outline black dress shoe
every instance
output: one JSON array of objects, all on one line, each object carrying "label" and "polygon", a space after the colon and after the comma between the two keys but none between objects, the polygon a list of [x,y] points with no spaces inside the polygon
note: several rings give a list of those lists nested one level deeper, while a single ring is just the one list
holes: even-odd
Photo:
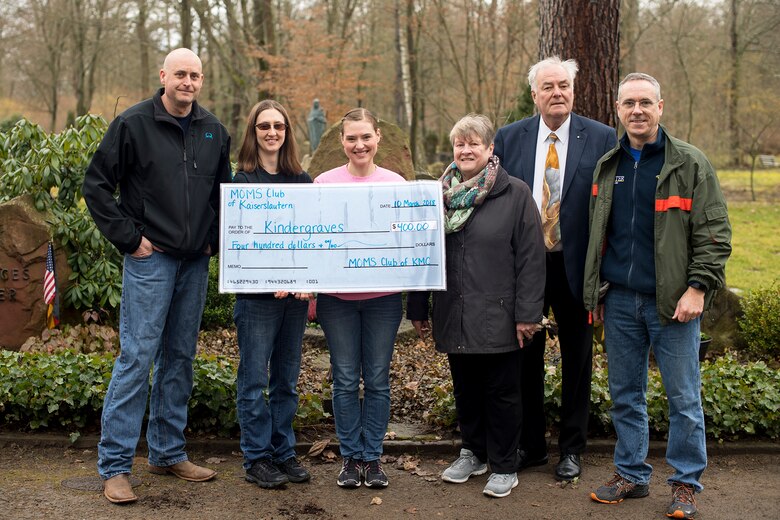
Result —
[{"label": "black dress shoe", "polygon": [[549,459],[547,454],[543,454],[542,456],[534,456],[522,449],[518,449],[518,471],[532,467],[537,466],[542,466],[547,464]]},{"label": "black dress shoe", "polygon": [[556,466],[555,473],[556,477],[561,480],[565,480],[569,481],[581,475],[581,469],[580,454],[566,454],[561,456],[560,460]]}]

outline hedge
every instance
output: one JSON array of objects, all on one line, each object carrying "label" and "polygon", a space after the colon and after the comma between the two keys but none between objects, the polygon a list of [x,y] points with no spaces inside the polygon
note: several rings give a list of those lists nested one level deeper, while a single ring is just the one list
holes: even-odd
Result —
[{"label": "hedge", "polygon": [[[98,429],[103,399],[109,383],[113,361],[112,354],[90,355],[65,351],[53,354],[1,351],[0,356],[0,426],[25,430],[63,430],[74,433]],[[721,440],[755,437],[780,438],[780,372],[761,362],[740,363],[731,353],[711,362],[704,362],[701,367],[704,410],[708,437]],[[189,429],[195,432],[228,436],[237,434],[235,367],[224,357],[197,357],[194,364],[194,386],[189,405]],[[606,432],[612,432],[609,414],[610,405],[605,357],[595,354],[592,385],[591,426]],[[667,432],[668,412],[660,374],[651,368],[648,387],[648,411],[651,431],[658,436]],[[440,427],[454,424],[454,405],[450,383],[443,383],[436,391],[436,404],[426,417]],[[545,392],[548,421],[553,424],[560,419],[560,365],[548,367]],[[304,394],[295,420],[297,425],[315,423],[325,418],[320,395]]]}]

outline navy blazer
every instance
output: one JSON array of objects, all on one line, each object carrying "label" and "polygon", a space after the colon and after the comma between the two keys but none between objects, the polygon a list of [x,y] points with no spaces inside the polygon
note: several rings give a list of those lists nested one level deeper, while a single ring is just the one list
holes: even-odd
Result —
[{"label": "navy blazer", "polygon": [[[576,298],[582,302],[585,257],[587,252],[589,228],[589,205],[593,181],[593,174],[597,161],[617,144],[616,133],[614,129],[599,122],[571,113],[570,132],[565,169],[560,218],[564,263],[570,288]],[[510,124],[499,129],[495,138],[495,154],[499,157],[501,166],[511,175],[525,181],[533,191],[537,139],[540,116],[536,115]]]}]

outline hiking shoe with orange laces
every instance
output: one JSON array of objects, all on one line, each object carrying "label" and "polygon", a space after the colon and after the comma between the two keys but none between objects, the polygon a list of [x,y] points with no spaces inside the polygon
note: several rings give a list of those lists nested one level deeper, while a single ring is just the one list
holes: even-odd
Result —
[{"label": "hiking shoe with orange laces", "polygon": [[697,512],[695,496],[695,489],[693,485],[676,482],[672,482],[672,492],[673,496],[672,501],[667,511],[666,516],[671,518],[682,519],[693,519]]},{"label": "hiking shoe with orange laces", "polygon": [[635,484],[625,479],[621,476],[615,473],[612,478],[604,485],[600,487],[590,495],[593,500],[601,503],[614,504],[621,502],[627,498],[639,498],[646,497],[649,493],[649,484]]}]

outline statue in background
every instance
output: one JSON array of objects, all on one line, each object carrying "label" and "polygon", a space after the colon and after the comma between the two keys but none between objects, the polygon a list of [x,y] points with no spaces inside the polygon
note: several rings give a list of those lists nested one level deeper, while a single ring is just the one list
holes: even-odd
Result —
[{"label": "statue in background", "polygon": [[316,150],[320,142],[320,140],[326,128],[327,122],[325,113],[320,106],[320,103],[318,99],[314,99],[312,108],[307,118],[308,127],[309,133],[310,149],[312,153]]}]

